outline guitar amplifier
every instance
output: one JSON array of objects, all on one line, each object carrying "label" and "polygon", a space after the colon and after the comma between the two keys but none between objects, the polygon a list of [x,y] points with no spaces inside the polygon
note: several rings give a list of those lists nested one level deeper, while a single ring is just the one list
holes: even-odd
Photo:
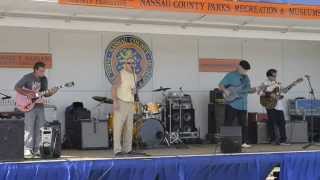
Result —
[{"label": "guitar amplifier", "polygon": [[217,88],[215,88],[212,92],[211,90],[209,94],[210,98],[210,103],[218,104],[222,104],[224,103],[224,99],[222,91]]},{"label": "guitar amplifier", "polygon": [[84,108],[82,103],[80,102],[74,102],[72,105],[67,107],[65,113],[65,133],[64,137],[63,148],[74,148],[81,149],[81,122],[84,121],[91,121],[91,112],[85,108]]},{"label": "guitar amplifier", "polygon": [[10,119],[6,119],[8,120],[0,120],[0,161],[19,161],[24,159],[24,120]]},{"label": "guitar amplifier", "polygon": [[99,120],[94,118],[89,121],[82,121],[81,124],[81,149],[105,149],[109,147],[108,138],[108,132],[107,119],[101,120]]},{"label": "guitar amplifier", "polygon": [[291,143],[307,143],[308,141],[308,123],[305,121],[291,121],[293,122],[286,123],[286,131],[287,141]]},{"label": "guitar amplifier", "polygon": [[[268,118],[267,114],[261,113],[249,112],[248,115],[248,140],[249,144],[266,143],[267,141],[267,133],[264,125],[268,123]],[[259,137],[259,141],[258,139]]]},{"label": "guitar amplifier", "polygon": [[82,103],[76,102],[67,108],[65,113],[66,117],[66,129],[65,140],[63,144],[64,149],[65,148],[88,149],[104,149],[109,146],[108,141],[108,136],[107,119],[101,120],[96,119],[91,117],[91,112],[85,108],[84,108]]},{"label": "guitar amplifier", "polygon": [[264,144],[269,143],[269,139],[268,132],[267,122],[257,122],[257,143],[260,144]]}]

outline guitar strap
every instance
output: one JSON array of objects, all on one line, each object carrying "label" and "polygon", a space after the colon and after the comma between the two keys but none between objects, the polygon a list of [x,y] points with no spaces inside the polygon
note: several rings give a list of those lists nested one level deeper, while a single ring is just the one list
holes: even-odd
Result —
[{"label": "guitar strap", "polygon": [[47,90],[48,86],[47,88],[47,78],[45,77],[41,77],[40,80],[40,88],[39,92]]}]

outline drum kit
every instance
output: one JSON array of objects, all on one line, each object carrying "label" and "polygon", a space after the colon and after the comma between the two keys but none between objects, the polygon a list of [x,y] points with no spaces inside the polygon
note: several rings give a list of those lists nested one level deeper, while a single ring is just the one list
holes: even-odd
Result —
[{"label": "drum kit", "polygon": [[[183,142],[179,134],[183,132],[182,127],[182,118],[184,118],[182,113],[182,109],[188,108],[192,108],[191,96],[183,94],[182,88],[177,92],[173,91],[166,93],[172,88],[166,88],[160,87],[160,88],[152,90],[153,93],[162,93],[162,100],[160,103],[152,102],[145,104],[141,104],[137,107],[143,108],[137,111],[134,117],[133,142],[138,148],[143,147],[151,148],[160,146],[162,144],[169,146],[173,144],[179,144]],[[112,104],[112,99],[106,97],[102,97],[94,96],[93,99],[101,103]],[[112,123],[113,119],[111,114],[108,118],[109,135],[112,135]],[[178,124],[178,127],[173,127],[173,124]],[[172,121],[177,121],[178,119],[179,123]],[[175,114],[172,112],[175,111]],[[179,112],[177,116],[177,112]]]}]

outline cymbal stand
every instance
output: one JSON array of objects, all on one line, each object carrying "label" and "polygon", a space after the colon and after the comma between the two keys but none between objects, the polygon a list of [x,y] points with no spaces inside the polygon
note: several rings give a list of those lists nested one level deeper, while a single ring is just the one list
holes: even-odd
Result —
[{"label": "cymbal stand", "polygon": [[166,129],[167,123],[167,119],[166,115],[167,111],[166,105],[167,97],[165,93],[165,91],[162,91],[163,100],[162,101],[163,115],[159,116],[162,118],[162,122],[164,122],[164,130],[165,132],[164,137],[161,143],[164,143],[168,145],[166,146],[170,146],[170,135],[169,135],[167,130]]},{"label": "cymbal stand", "polygon": [[[163,100],[162,104],[163,110],[163,116],[160,117],[164,118],[162,120],[163,123],[164,121],[165,132],[164,139],[163,137],[162,143],[168,144],[166,145],[169,146],[172,144],[174,144],[183,143],[179,135],[179,130],[177,131],[172,131],[172,107],[173,103],[171,99],[170,100],[164,92],[166,91],[164,91],[162,92]],[[166,105],[167,101],[169,105],[169,112],[168,116],[169,120],[167,118],[167,109]],[[168,123],[169,125],[169,132],[167,129]],[[169,122],[169,123],[166,122],[170,121]],[[181,120],[181,117],[180,118]]]},{"label": "cymbal stand", "polygon": [[179,133],[179,129],[176,131],[172,131],[172,104],[173,106],[172,100],[169,100],[169,107],[170,105],[169,111],[169,115],[170,113],[169,118],[169,140],[170,144],[172,144],[177,143],[175,144],[183,143],[181,139],[180,138]]},{"label": "cymbal stand", "polygon": [[184,95],[182,88],[183,87],[178,88],[180,89],[181,94],[180,94],[178,99],[179,109],[179,130],[182,131],[184,130],[182,130],[183,126],[182,121],[183,123],[182,118],[182,98]]}]

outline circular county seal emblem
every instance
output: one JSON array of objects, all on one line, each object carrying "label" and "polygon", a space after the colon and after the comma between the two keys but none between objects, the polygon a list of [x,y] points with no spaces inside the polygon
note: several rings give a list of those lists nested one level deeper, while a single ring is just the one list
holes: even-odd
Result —
[{"label": "circular county seal emblem", "polygon": [[153,57],[152,52],[147,44],[143,40],[136,36],[130,35],[122,35],[112,40],[108,46],[105,51],[104,64],[105,69],[105,73],[110,83],[114,83],[113,82],[119,74],[119,73],[123,68],[125,61],[130,58],[134,60],[135,62],[134,66],[136,75],[137,75],[137,81],[141,82],[138,84],[138,89],[144,87],[152,77],[153,69]]}]

